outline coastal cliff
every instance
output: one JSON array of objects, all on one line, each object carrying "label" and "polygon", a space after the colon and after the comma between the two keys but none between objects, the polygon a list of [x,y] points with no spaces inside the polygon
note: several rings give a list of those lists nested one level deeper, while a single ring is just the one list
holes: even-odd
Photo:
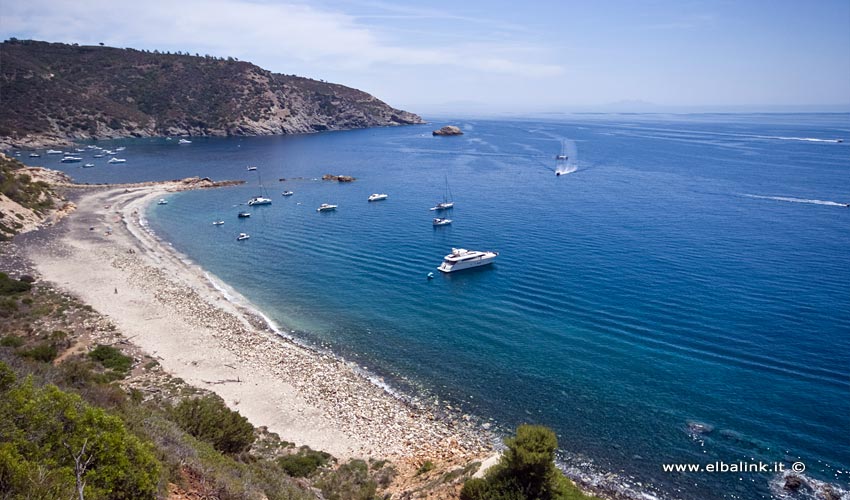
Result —
[{"label": "coastal cliff", "polygon": [[424,123],[418,115],[393,108],[370,94],[344,86],[292,75],[275,74],[248,62],[198,55],[164,53],[96,46],[85,46],[12,39],[1,44],[0,93],[4,99],[0,111],[0,146],[22,147],[61,143],[73,140],[181,135],[242,136],[287,134]]}]

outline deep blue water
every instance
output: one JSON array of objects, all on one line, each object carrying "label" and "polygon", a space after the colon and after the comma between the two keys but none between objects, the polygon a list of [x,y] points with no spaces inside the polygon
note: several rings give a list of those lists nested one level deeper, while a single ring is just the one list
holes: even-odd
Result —
[{"label": "deep blue water", "polygon": [[[81,182],[141,181],[197,175],[250,181],[246,186],[171,195],[168,205],[151,207],[148,218],[156,233],[251,300],[269,316],[310,343],[321,344],[408,389],[436,396],[507,430],[524,421],[556,428],[568,467],[629,475],[667,498],[768,498],[773,474],[664,474],[662,462],[804,461],[809,476],[848,488],[850,477],[850,209],[839,204],[850,203],[850,115],[588,115],[518,120],[451,120],[430,125],[282,137],[197,139],[186,147],[164,139],[122,141],[128,163],[87,169],[58,164],[58,157],[40,158],[49,167],[63,167]],[[501,254],[493,267],[445,276],[434,269],[452,247],[498,250]],[[456,204],[451,227],[432,228],[429,207],[442,199],[447,177]],[[257,175],[244,167],[256,164],[274,204],[250,208],[238,205],[259,192]],[[576,172],[556,178],[553,173],[564,139]],[[446,123],[456,123],[467,132],[461,137],[431,137],[430,130]],[[358,180],[350,185],[314,180],[325,173],[352,175]],[[708,423],[714,430],[698,437],[688,432],[688,422]],[[316,213],[323,201],[340,205],[335,213]],[[367,203],[372,192],[388,192],[388,201]],[[251,219],[236,220],[237,211],[251,210]],[[242,230],[252,236],[247,242],[234,241]],[[804,140],[840,138],[844,143]]]}]

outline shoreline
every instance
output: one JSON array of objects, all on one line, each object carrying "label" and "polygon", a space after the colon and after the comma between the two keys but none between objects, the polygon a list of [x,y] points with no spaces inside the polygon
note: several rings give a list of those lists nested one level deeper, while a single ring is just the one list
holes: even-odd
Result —
[{"label": "shoreline", "polygon": [[460,419],[441,420],[429,407],[393,394],[348,361],[297,342],[284,331],[276,332],[275,325],[244,297],[168,245],[145,226],[144,210],[156,197],[186,188],[181,181],[137,185],[81,186],[86,190],[76,193],[77,210],[43,237],[24,238],[22,248],[44,279],[77,296],[112,320],[130,341],[157,359],[166,371],[194,386],[213,391],[256,425],[261,425],[285,439],[344,458],[366,457],[385,458],[416,468],[426,460],[447,464],[466,463],[492,455],[494,436]]}]

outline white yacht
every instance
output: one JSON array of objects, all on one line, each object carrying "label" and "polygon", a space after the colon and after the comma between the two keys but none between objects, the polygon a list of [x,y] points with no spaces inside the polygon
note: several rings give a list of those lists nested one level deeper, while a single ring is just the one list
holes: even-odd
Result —
[{"label": "white yacht", "polygon": [[292,191],[284,191],[281,195],[286,197],[294,195],[294,192]]},{"label": "white yacht", "polygon": [[443,272],[448,273],[476,267],[491,264],[498,255],[498,252],[488,251],[479,251],[453,248],[451,253],[445,256],[443,261],[437,269]]},{"label": "white yacht", "polygon": [[114,157],[107,161],[111,164],[118,163],[124,163],[128,160],[124,159]]},{"label": "white yacht", "polygon": [[93,155],[93,158],[102,158],[106,155],[102,154],[97,154]]},{"label": "white yacht", "polygon": [[334,211],[337,207],[337,205],[336,205],[324,203],[317,208],[317,212],[330,211]]},{"label": "white yacht", "polygon": [[272,200],[269,198],[261,196],[257,196],[251,199],[246,203],[250,206],[271,204]]},{"label": "white yacht", "polygon": [[59,150],[56,150],[50,149],[46,151],[46,154],[51,155],[59,154],[63,154],[63,151]]},{"label": "white yacht", "polygon": [[219,226],[224,224],[224,221],[222,220],[218,220],[211,223],[214,225]]},{"label": "white yacht", "polygon": [[436,226],[448,225],[452,223],[452,219],[446,218],[434,218],[433,221],[433,225]]},{"label": "white yacht", "polygon": [[180,145],[187,144],[191,144],[192,141],[186,139],[182,139],[182,137],[178,142],[178,144],[182,144]]},{"label": "white yacht", "polygon": [[66,163],[81,162],[82,158],[81,157],[73,156],[64,156],[61,161],[62,163]]},{"label": "white yacht", "polygon": [[83,165],[83,168],[91,168],[95,167],[95,164],[91,163],[87,163]]},{"label": "white yacht", "polygon": [[374,193],[369,196],[368,199],[369,202],[384,200],[388,198],[388,194],[383,194]]},{"label": "white yacht", "polygon": [[168,201],[165,199],[161,199],[158,201],[158,205],[164,205],[168,204]]},{"label": "white yacht", "polygon": [[244,233],[240,233],[238,237],[237,236],[237,241],[241,241],[250,238],[250,237],[248,234]]},{"label": "white yacht", "polygon": [[119,147],[115,149],[116,152],[120,152],[126,150],[126,147],[122,146],[123,147]]},{"label": "white yacht", "polygon": [[245,170],[250,171],[256,171],[257,169],[257,167],[255,166],[249,166],[245,168],[247,169]]},{"label": "white yacht", "polygon": [[40,157],[40,155],[36,153],[31,153],[30,152],[29,157],[32,158]]}]

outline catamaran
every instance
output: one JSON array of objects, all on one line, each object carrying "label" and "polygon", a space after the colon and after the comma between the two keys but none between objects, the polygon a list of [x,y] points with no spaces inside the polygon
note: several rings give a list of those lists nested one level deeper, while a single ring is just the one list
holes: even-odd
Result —
[{"label": "catamaran", "polygon": [[448,273],[481,266],[491,264],[499,254],[493,251],[479,251],[456,248],[452,248],[452,253],[445,256],[443,261],[437,269],[443,272]]}]

